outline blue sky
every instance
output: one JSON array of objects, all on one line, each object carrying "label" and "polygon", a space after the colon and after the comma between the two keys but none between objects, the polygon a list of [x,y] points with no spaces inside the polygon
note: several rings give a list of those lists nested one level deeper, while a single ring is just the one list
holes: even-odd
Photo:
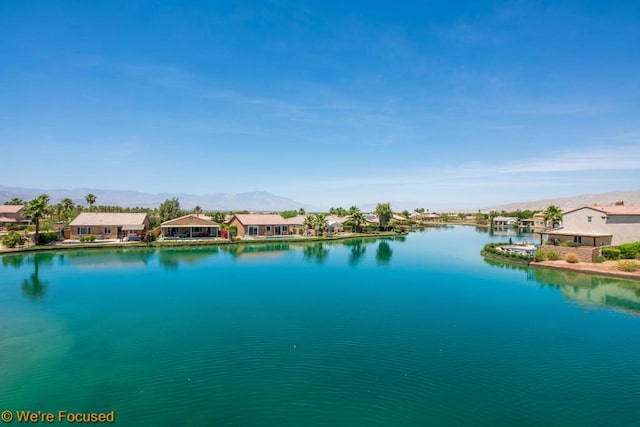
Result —
[{"label": "blue sky", "polygon": [[0,185],[46,188],[88,188],[187,193],[234,193],[262,190],[324,207],[392,201],[430,208],[478,208],[498,203],[640,188],[640,1],[626,1],[328,2],[276,1],[236,2],[0,1],[0,135],[3,170]]}]

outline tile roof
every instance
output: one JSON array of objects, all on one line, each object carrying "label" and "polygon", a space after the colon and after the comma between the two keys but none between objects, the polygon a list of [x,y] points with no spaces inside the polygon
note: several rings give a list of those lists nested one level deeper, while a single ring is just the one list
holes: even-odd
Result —
[{"label": "tile roof", "polygon": [[161,227],[183,226],[206,226],[210,227],[214,226],[218,226],[219,224],[211,220],[208,216],[201,214],[189,214],[184,216],[176,218],[166,221],[161,224]]},{"label": "tile roof", "polygon": [[305,215],[297,215],[297,216],[290,218],[285,219],[286,223],[290,225],[304,225],[304,221],[306,220],[307,216]]},{"label": "tile roof", "polygon": [[279,214],[237,214],[233,216],[238,219],[243,225],[289,225],[287,221]]},{"label": "tile roof", "polygon": [[68,225],[73,226],[103,226],[130,225],[143,224],[148,215],[144,213],[94,213],[82,212]]},{"label": "tile roof", "polygon": [[586,206],[579,208],[570,210],[563,213],[565,215],[572,212],[587,208],[595,210],[612,216],[623,215],[640,215],[640,206],[637,205],[633,206],[621,206],[618,205],[614,206]]},{"label": "tile roof", "polygon": [[23,210],[24,205],[0,205],[0,214],[13,213],[18,213],[22,208]]}]

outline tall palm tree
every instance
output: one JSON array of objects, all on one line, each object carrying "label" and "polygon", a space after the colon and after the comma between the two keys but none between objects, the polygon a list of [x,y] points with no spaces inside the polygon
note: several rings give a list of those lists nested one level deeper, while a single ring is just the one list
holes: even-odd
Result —
[{"label": "tall palm tree", "polygon": [[301,208],[300,208],[298,212],[299,215],[305,215],[306,213],[305,209]]},{"label": "tall palm tree", "polygon": [[325,231],[329,228],[329,225],[324,215],[318,214],[319,215],[315,215],[313,222],[314,222],[314,228],[320,233],[324,232]]},{"label": "tall palm tree", "polygon": [[358,212],[352,213],[351,216],[354,223],[354,228],[356,232],[361,232],[361,227],[362,223],[364,223],[366,219],[363,213],[359,211]]},{"label": "tall palm tree", "polygon": [[46,216],[49,212],[49,200],[50,200],[49,196],[45,194],[41,194],[41,195],[34,199],[28,202],[25,209],[26,213],[31,219],[35,224],[35,243],[38,244],[39,238],[40,220]]},{"label": "tall palm tree", "polygon": [[202,212],[202,208],[198,205],[196,205],[193,210],[193,213],[196,214],[201,214]]},{"label": "tall palm tree", "polygon": [[64,212],[65,222],[69,220],[69,215],[73,210],[75,207],[75,205],[72,199],[68,198],[63,198],[60,203],[63,207]]},{"label": "tall palm tree", "polygon": [[311,214],[310,214],[304,219],[303,224],[306,228],[307,229],[315,229],[315,215]]},{"label": "tall palm tree", "polygon": [[552,228],[556,228],[562,220],[562,210],[558,206],[554,205],[550,205],[545,209],[543,213],[545,222],[547,223],[551,223]]},{"label": "tall palm tree", "polygon": [[356,232],[360,232],[360,228],[361,224],[365,221],[365,217],[358,207],[354,205],[349,208],[348,213],[351,217],[351,218],[354,223],[354,231]]},{"label": "tall palm tree", "polygon": [[85,196],[86,203],[89,204],[89,210],[92,211],[93,205],[94,205],[96,201],[96,197],[94,194],[90,193]]}]

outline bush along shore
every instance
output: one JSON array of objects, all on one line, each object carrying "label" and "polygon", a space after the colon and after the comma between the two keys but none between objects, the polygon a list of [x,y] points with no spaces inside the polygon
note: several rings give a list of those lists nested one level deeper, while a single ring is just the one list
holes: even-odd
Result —
[{"label": "bush along shore", "polygon": [[398,236],[406,236],[408,232],[389,231],[391,232],[365,233],[356,233],[345,235],[336,235],[316,237],[294,238],[277,238],[242,240],[224,240],[220,239],[212,240],[182,240],[142,242],[100,243],[85,242],[76,244],[36,245],[28,247],[23,247],[16,249],[0,250],[0,255],[5,254],[12,254],[24,252],[51,251],[80,250],[93,249],[99,250],[104,249],[137,248],[165,248],[188,247],[223,246],[230,245],[256,245],[282,243],[327,242],[354,239],[388,238]]},{"label": "bush along shore", "polygon": [[497,243],[489,243],[484,246],[480,253],[484,258],[510,263],[522,265],[529,265],[532,260],[532,258],[526,255],[519,254],[513,253],[507,253],[500,250],[497,248],[504,246],[509,246],[509,242],[499,242]]},{"label": "bush along shore", "polygon": [[571,252],[561,255],[558,251],[551,249],[539,249],[530,257],[519,254],[502,252],[498,247],[510,245],[508,243],[487,243],[482,250],[481,255],[488,260],[500,261],[506,264],[573,271],[602,276],[616,277],[640,282],[640,242],[621,245],[616,248],[602,248],[602,253],[591,262],[583,262],[576,253]]}]

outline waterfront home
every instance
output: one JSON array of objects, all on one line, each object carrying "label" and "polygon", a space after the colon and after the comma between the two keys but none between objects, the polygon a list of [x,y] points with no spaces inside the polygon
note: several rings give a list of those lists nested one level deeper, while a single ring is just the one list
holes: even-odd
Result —
[{"label": "waterfront home", "polygon": [[533,222],[530,228],[530,230],[532,233],[544,231],[547,228],[545,219],[544,218],[544,213],[540,212],[535,214],[532,216]]},{"label": "waterfront home", "polygon": [[440,215],[433,213],[429,213],[431,214],[423,215],[423,219],[427,221],[434,222],[442,221]]},{"label": "waterfront home", "polygon": [[0,205],[0,226],[5,226],[9,224],[25,223],[29,221],[23,217],[24,205]]},{"label": "waterfront home", "polygon": [[493,223],[494,227],[512,227],[518,223],[518,219],[515,217],[514,217],[497,216],[493,218]]},{"label": "waterfront home", "polygon": [[122,239],[126,237],[140,237],[143,232],[149,229],[150,223],[148,216],[144,213],[96,213],[82,212],[70,224],[70,235],[71,239],[78,239],[85,236],[93,235],[100,239]]},{"label": "waterfront home", "polygon": [[279,214],[235,214],[226,224],[237,227],[237,236],[265,237],[285,235],[290,235],[289,225],[285,219]]},{"label": "waterfront home", "polygon": [[325,219],[328,225],[327,234],[333,234],[343,232],[344,225],[347,221],[351,219],[351,216],[343,216],[343,217],[335,215],[328,215]]},{"label": "waterfront home", "polygon": [[218,237],[220,228],[219,224],[211,220],[211,218],[202,214],[189,214],[184,216],[163,222],[161,225],[161,236],[166,239],[195,238],[213,238]]},{"label": "waterfront home", "polygon": [[531,230],[532,226],[533,227],[534,220],[533,218],[529,218],[527,219],[522,219],[518,221],[518,226],[520,229],[527,230]]},{"label": "waterfront home", "polygon": [[640,206],[626,206],[619,204],[612,206],[587,206],[571,210],[563,213],[562,227],[541,232],[541,241],[552,241],[556,243],[566,242],[579,245],[588,246],[618,245],[633,242],[640,241]]},{"label": "waterfront home", "polygon": [[297,215],[297,216],[290,218],[285,219],[289,227],[289,231],[292,233],[302,234],[306,228],[304,224],[307,217],[306,215]]}]

